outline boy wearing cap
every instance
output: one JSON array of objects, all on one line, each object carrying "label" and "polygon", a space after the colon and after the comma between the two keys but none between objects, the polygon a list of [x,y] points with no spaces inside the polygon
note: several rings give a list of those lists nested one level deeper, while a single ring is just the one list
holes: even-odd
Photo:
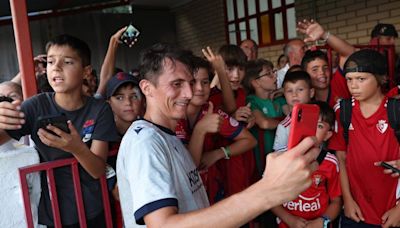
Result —
[{"label": "boy wearing cap", "polygon": [[[106,97],[107,101],[110,105],[113,112],[118,134],[121,139],[134,120],[142,116],[143,104],[143,97],[139,88],[139,79],[130,74],[129,73],[119,72],[108,81],[106,85]],[[107,177],[113,197],[111,201],[113,208],[114,221],[117,223],[116,227],[122,227],[122,215],[119,202],[119,190],[123,194],[125,189],[118,189],[115,176],[117,154],[121,142],[115,142],[110,145],[110,150],[109,157],[107,161],[108,165],[108,170],[111,175]]]},{"label": "boy wearing cap", "polygon": [[111,107],[114,114],[114,119],[116,123],[118,133],[123,136],[133,121],[142,115],[142,107],[143,105],[141,92],[138,86],[139,80],[133,76],[127,73],[119,72],[109,80],[106,86],[106,98]]},{"label": "boy wearing cap", "polygon": [[345,215],[342,219],[342,227],[388,227],[400,225],[400,205],[396,205],[396,189],[398,185],[398,179],[385,175],[382,168],[373,164],[382,161],[390,161],[399,159],[399,144],[392,129],[388,124],[388,119],[386,107],[388,98],[383,94],[382,89],[387,72],[386,62],[384,57],[379,52],[369,49],[365,49],[353,53],[345,63],[344,68],[348,87],[352,96],[352,116],[351,123],[348,129],[348,143],[346,143],[343,134],[343,128],[339,121],[338,133],[331,139],[330,148],[336,150],[339,162]]},{"label": "boy wearing cap", "polygon": [[398,34],[395,28],[392,24],[386,24],[378,23],[374,28],[371,33],[371,39],[370,44],[387,45],[395,45],[395,39],[398,38]]}]

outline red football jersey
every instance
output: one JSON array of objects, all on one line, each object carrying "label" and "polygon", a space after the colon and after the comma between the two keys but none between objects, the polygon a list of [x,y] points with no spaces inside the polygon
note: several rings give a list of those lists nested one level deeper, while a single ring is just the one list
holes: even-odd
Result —
[{"label": "red football jersey", "polygon": [[[248,187],[254,174],[255,169],[255,165],[254,158],[252,151],[250,150],[238,156],[233,157],[228,160],[220,160],[217,164],[225,177],[224,181],[225,191],[225,197],[241,191]],[[214,103],[214,107],[221,108],[223,103],[222,91],[215,87],[211,89],[211,91],[209,100]],[[243,88],[239,88],[234,91],[236,106],[238,108],[246,105],[246,94]],[[228,140],[222,139],[218,141],[219,147],[224,146],[228,146],[232,143]]]},{"label": "red football jersey", "polygon": [[[377,111],[366,119],[361,112],[359,102],[353,98],[352,116],[351,123],[349,127],[349,142],[347,146],[343,136],[343,127],[338,119],[338,132],[332,138],[330,142],[330,148],[341,151],[346,151],[346,168],[349,180],[351,193],[360,208],[367,224],[381,225],[381,216],[396,205],[396,190],[399,180],[383,173],[383,168],[375,166],[374,163],[378,161],[389,161],[399,159],[399,144],[395,136],[394,130],[389,126],[386,107],[387,101],[387,97],[385,97]],[[341,112],[339,108],[336,112]]]},{"label": "red football jersey", "polygon": [[[293,215],[303,218],[307,220],[311,220],[319,217],[323,215],[327,208],[331,199],[341,196],[341,190],[339,172],[339,168],[337,159],[332,153],[327,153],[327,154],[317,170],[312,174],[312,184],[307,190],[302,193],[294,200],[284,203],[283,206],[287,212]],[[279,224],[279,227],[288,227],[282,220]]]},{"label": "red football jersey", "polygon": [[352,97],[348,89],[346,80],[342,73],[340,69],[337,69],[333,75],[330,84],[330,93],[328,103],[332,109],[340,97],[341,98],[348,98]]},{"label": "red football jersey", "polygon": [[[220,148],[219,140],[220,142],[221,137],[230,141],[231,142],[243,129],[239,122],[218,108],[215,112],[219,114],[223,119],[222,124],[220,128],[220,132],[218,134],[212,133],[207,134],[205,138],[203,152],[208,151]],[[206,170],[202,170],[200,173],[209,198],[210,204],[214,203],[220,199],[219,193],[223,192],[224,187],[224,183],[226,180],[225,172],[221,168],[216,166],[221,166],[221,162],[217,162],[217,164],[210,167]],[[187,120],[182,120],[178,122],[175,133],[176,132],[177,137],[185,144],[189,144],[190,139],[193,129]],[[196,121],[195,120],[195,124],[204,117],[204,116],[208,111],[208,104],[205,104],[202,108],[202,110],[199,114]]]}]

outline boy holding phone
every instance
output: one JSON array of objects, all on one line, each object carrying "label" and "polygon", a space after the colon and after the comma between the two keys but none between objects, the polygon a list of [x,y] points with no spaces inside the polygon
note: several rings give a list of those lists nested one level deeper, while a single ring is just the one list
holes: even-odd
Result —
[{"label": "boy holding phone", "polygon": [[[284,91],[285,98],[291,112],[294,105],[298,103],[301,104],[305,104],[310,103],[314,95],[314,88],[312,88],[311,78],[307,72],[303,71],[294,71],[286,74],[282,87]],[[274,142],[273,147],[274,151],[287,151],[287,146],[290,129],[291,115],[290,113],[284,120],[279,123],[277,128]]]},{"label": "boy holding phone", "polygon": [[[387,75],[387,66],[385,58],[378,52],[371,49],[363,49],[352,54],[345,63],[344,68],[348,87],[352,96],[352,116],[350,125],[348,129],[348,143],[346,143],[343,133],[343,127],[338,119],[338,133],[331,139],[330,148],[336,150],[341,172],[341,180],[344,203],[344,215],[342,219],[342,227],[396,227],[400,225],[400,206],[397,202],[398,198],[397,190],[398,186],[398,179],[384,174],[384,168],[373,164],[383,161],[399,160],[399,144],[393,130],[389,125],[386,107],[388,99],[382,91]],[[340,116],[340,109],[338,109],[339,114],[336,116]]]},{"label": "boy holding phone", "polygon": [[[48,80],[55,92],[39,94],[23,102],[17,101],[10,103],[4,102],[0,103],[0,124],[1,134],[0,142],[3,142],[11,137],[16,139],[30,134],[40,155],[42,162],[53,161],[61,159],[75,157],[79,162],[82,191],[88,227],[105,227],[103,216],[101,195],[99,182],[96,180],[104,174],[109,142],[118,139],[112,112],[108,104],[101,100],[97,100],[91,97],[87,97],[82,94],[82,82],[85,74],[89,74],[91,70],[90,61],[90,50],[86,43],[74,37],[67,35],[60,35],[49,41],[46,46],[47,54],[47,72]],[[71,200],[74,196],[71,167],[64,167],[55,170],[55,175],[61,219],[64,226],[79,227],[75,200]],[[45,175],[42,175],[42,194],[39,209],[39,223],[50,227],[54,226],[48,187]],[[41,116],[53,115],[59,113],[64,113],[68,120],[69,134],[54,126],[48,124],[45,129],[40,128],[37,118]],[[51,130],[55,135],[45,130]]]},{"label": "boy holding phone", "polygon": [[319,166],[317,170],[312,175],[313,184],[305,191],[300,194],[295,200],[289,201],[280,206],[273,208],[272,211],[278,216],[277,220],[280,228],[293,227],[328,227],[328,224],[339,215],[342,204],[338,162],[336,156],[326,150],[324,145],[332,135],[335,123],[335,114],[333,110],[326,102],[316,101],[315,104],[319,105],[320,111],[316,134],[317,143],[320,147],[321,151],[317,159]]}]

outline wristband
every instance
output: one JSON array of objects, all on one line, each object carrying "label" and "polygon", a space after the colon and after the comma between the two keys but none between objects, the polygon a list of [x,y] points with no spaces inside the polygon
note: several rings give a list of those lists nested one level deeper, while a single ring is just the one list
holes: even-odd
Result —
[{"label": "wristband", "polygon": [[331,222],[330,218],[326,215],[322,215],[321,217],[323,220],[323,228],[328,228],[328,224]]},{"label": "wristband", "polygon": [[221,147],[221,149],[223,152],[225,156],[225,159],[230,159],[231,151],[230,153],[229,147]]},{"label": "wristband", "polygon": [[329,31],[325,33],[324,37],[321,38],[323,38],[322,42],[326,43],[328,40],[330,36],[330,32]]}]

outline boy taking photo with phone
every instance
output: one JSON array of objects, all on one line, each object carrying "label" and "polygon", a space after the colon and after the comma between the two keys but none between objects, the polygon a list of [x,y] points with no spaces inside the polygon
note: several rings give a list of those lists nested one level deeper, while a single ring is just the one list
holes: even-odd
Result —
[{"label": "boy taking photo with phone", "polygon": [[[85,42],[69,35],[60,35],[49,41],[46,46],[47,54],[47,74],[49,83],[55,92],[39,94],[23,102],[17,100],[12,103],[4,102],[0,103],[0,143],[4,143],[11,137],[17,139],[25,135],[30,135],[36,146],[42,162],[53,161],[61,159],[75,157],[79,162],[82,191],[88,227],[105,227],[99,181],[95,180],[104,175],[108,150],[108,142],[118,140],[112,112],[109,105],[102,100],[98,100],[82,95],[82,83],[85,74],[89,74],[91,70],[90,61],[90,49]],[[63,167],[55,170],[55,178],[62,225],[70,227],[79,227],[75,200],[70,199],[75,197],[71,171],[70,167]],[[39,209],[39,223],[50,227],[54,226],[49,192],[45,175],[42,175],[42,194]],[[54,126],[48,124],[45,129],[40,128],[37,118],[41,116],[53,115],[63,113],[67,117],[70,134]],[[53,131],[54,135],[46,130]]]}]

